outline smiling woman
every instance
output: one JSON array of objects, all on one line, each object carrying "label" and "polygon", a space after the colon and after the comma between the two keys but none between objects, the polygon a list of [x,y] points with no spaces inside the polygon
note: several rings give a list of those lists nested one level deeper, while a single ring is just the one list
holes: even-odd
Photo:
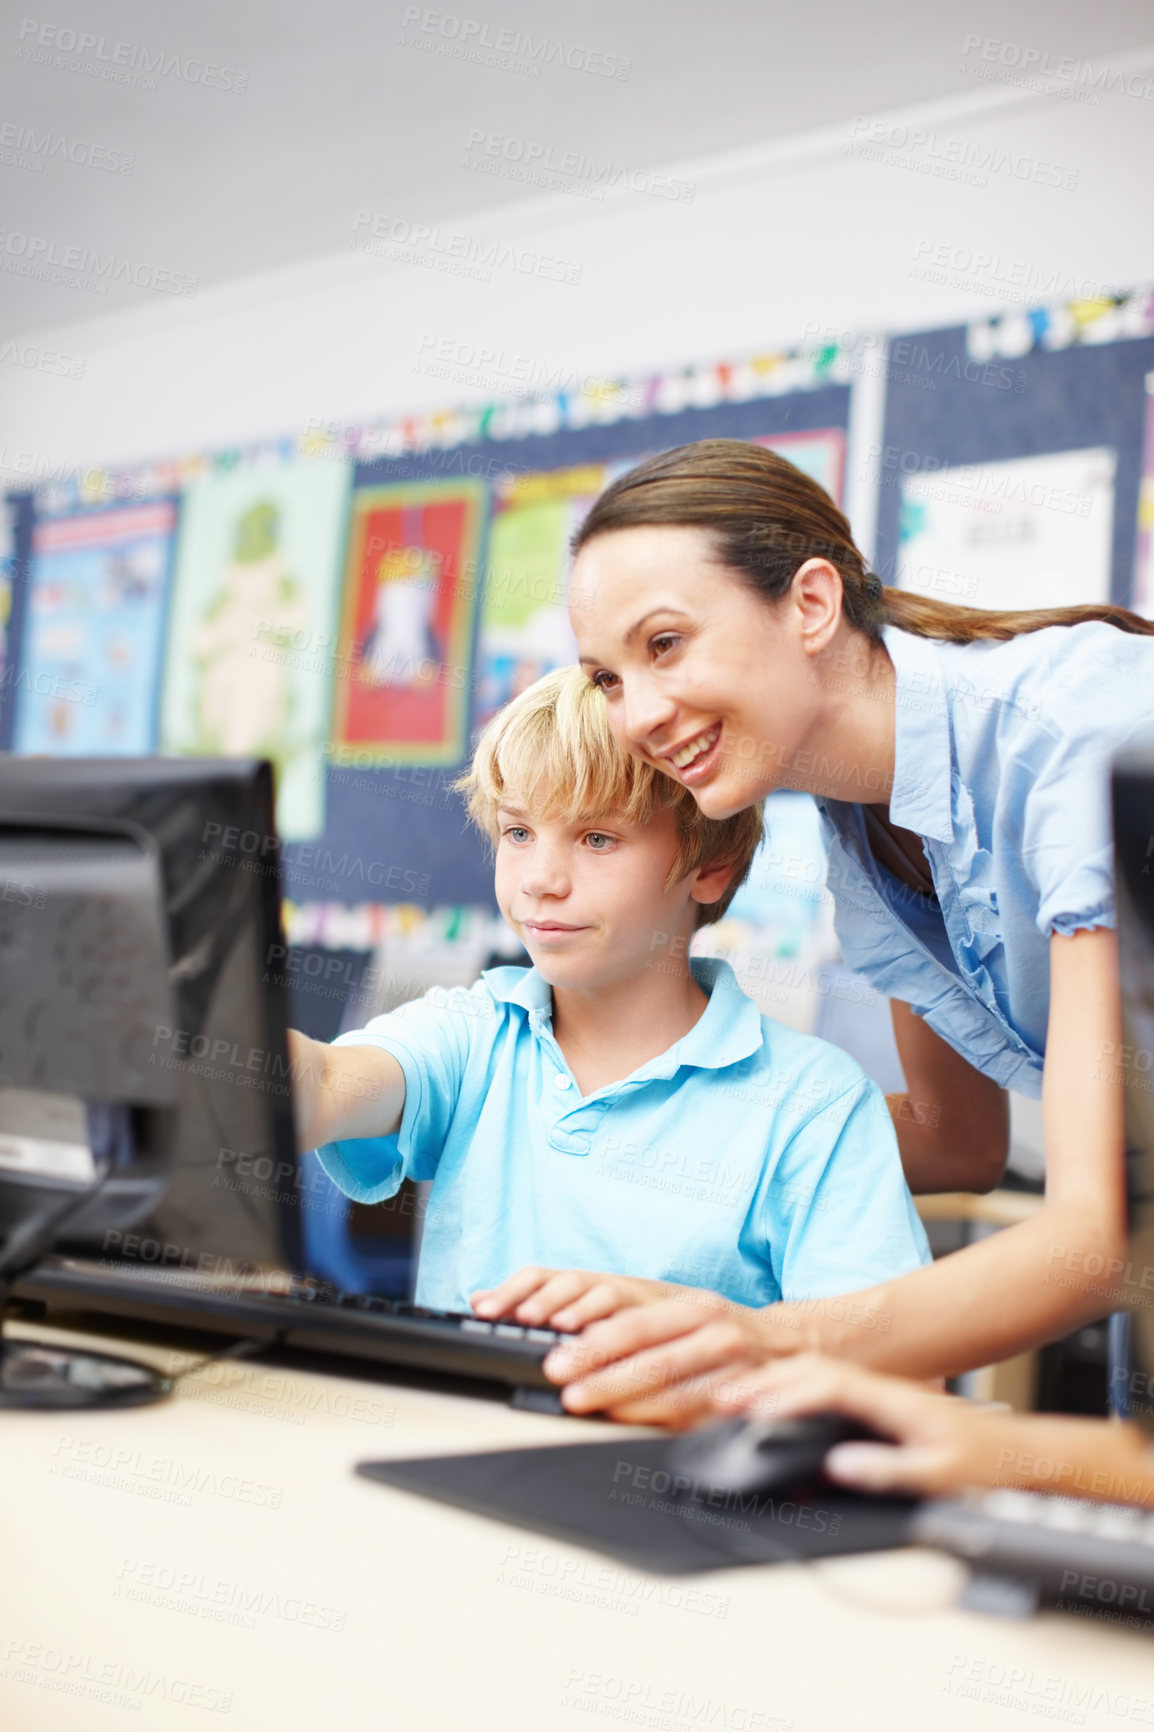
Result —
[{"label": "smiling woman", "polygon": [[578,1410],[602,1406],[631,1418],[669,1417],[704,1399],[701,1377],[810,1345],[915,1375],[951,1374],[1019,1352],[1102,1314],[1103,1296],[1080,1270],[1122,1247],[1122,1112],[1118,1074],[1098,1062],[1118,1039],[1117,959],[1107,773],[1118,747],[1154,720],[1154,624],[1113,605],[1016,612],[962,608],[884,587],[854,545],[848,522],[822,489],[778,454],[739,441],[713,440],[664,453],[618,479],[594,505],[576,538],[570,609],[583,667],[604,696],[608,725],[627,749],[689,790],[703,814],[725,818],[783,786],[811,792],[822,816],[838,935],[847,961],[890,999],[908,1093],[889,1098],[907,1176],[913,1190],[989,1189],[1002,1174],[1008,1145],[1007,1088],[1042,1096],[1047,1160],[1047,1202],[1038,1217],[858,1297],[858,1315],[887,1318],[887,1328],[855,1326],[849,1314],[775,1306],[764,1312],[667,1299],[598,1323],[553,1366],[558,1379],[582,1378],[566,1399]]}]

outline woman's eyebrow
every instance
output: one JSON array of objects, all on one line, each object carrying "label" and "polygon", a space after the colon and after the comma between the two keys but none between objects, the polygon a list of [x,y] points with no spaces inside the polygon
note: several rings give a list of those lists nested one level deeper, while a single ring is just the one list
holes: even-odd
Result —
[{"label": "woman's eyebrow", "polygon": [[[677,619],[685,620],[690,617],[671,604],[662,604],[648,612],[627,629],[622,640],[625,645],[630,645],[649,620],[660,614],[665,614]],[[581,655],[578,663],[583,666],[592,665],[599,665],[602,658],[590,655]]]},{"label": "woman's eyebrow", "polygon": [[626,645],[630,644],[642,630],[646,623],[657,615],[664,614],[683,619],[688,617],[679,609],[669,604],[663,604],[651,610],[627,630],[623,640]]}]

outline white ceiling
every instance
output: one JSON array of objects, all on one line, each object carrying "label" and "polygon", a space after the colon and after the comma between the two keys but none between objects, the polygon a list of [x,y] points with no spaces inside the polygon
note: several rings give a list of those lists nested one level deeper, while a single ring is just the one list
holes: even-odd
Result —
[{"label": "white ceiling", "polygon": [[[435,46],[447,37],[408,23],[418,9],[399,0],[200,0],[188,9],[144,0],[91,0],[52,11],[60,27],[103,37],[105,56],[121,41],[151,56],[215,63],[248,75],[242,94],[168,74],[153,92],[28,58],[16,7],[0,30],[0,337],[157,301],[157,292],[120,279],[103,296],[19,274],[25,235],[50,244],[60,258],[70,247],[210,284],[346,250],[358,208],[405,222],[430,222],[542,196],[539,189],[462,166],[473,128],[563,152],[584,152],[636,171],[774,140],[836,122],[984,87],[960,66],[967,37],[982,36],[1061,59],[1107,61],[1150,39],[1152,11],[1145,0],[921,0],[580,0],[461,0],[460,12],[429,11],[422,16],[526,34],[548,51],[583,50],[631,61],[628,79],[608,78],[547,62],[538,78],[420,50],[412,39]],[[132,174],[108,172],[50,155],[39,170],[7,161],[27,129],[67,145],[134,155]],[[88,52],[87,68],[116,64]]]}]

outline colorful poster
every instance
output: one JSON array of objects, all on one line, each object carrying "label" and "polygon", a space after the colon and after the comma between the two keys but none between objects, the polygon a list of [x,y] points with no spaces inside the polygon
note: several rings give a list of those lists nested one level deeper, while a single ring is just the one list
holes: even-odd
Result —
[{"label": "colorful poster", "polygon": [[0,679],[7,683],[5,674],[9,625],[13,607],[15,575],[15,557],[16,507],[13,500],[0,497]]},{"label": "colorful poster", "polygon": [[840,507],[843,500],[846,435],[839,429],[822,429],[806,432],[755,438],[752,442],[775,451],[818,482]]},{"label": "colorful poster", "polygon": [[336,461],[297,459],[239,472],[209,475],[189,484],[182,506],[168,644],[161,728],[163,750],[188,754],[265,757],[272,761],[276,774],[278,828],[283,840],[302,841],[318,837],[324,824],[323,750],[327,739],[340,575],[351,468]]},{"label": "colorful poster", "polygon": [[1138,509],[1138,527],[1134,579],[1131,606],[1146,618],[1154,617],[1154,373],[1146,374],[1144,445]]},{"label": "colorful poster", "polygon": [[570,563],[569,542],[593,502],[611,479],[639,459],[627,463],[599,464],[514,476],[495,487],[478,643],[474,721],[478,729],[506,703],[548,671],[577,661],[577,650],[566,607]]},{"label": "colorful poster", "polygon": [[156,750],[158,681],[168,583],[177,508],[173,500],[82,513],[39,523],[33,531],[21,665],[13,678],[16,700],[13,749],[20,753],[141,754]]},{"label": "colorful poster", "polygon": [[899,586],[935,599],[982,608],[1014,610],[1109,601],[1116,454],[1106,447],[1085,449],[918,473],[902,479],[897,576]]},{"label": "colorful poster", "polygon": [[[515,476],[496,484],[479,633],[474,722],[478,728],[514,696],[553,668],[575,663],[578,652],[567,614],[571,538],[599,494],[617,477],[643,460],[643,453],[625,459]],[[845,437],[839,429],[822,430],[761,438],[751,441],[779,452],[816,480],[840,503],[843,484]]]},{"label": "colorful poster", "polygon": [[353,497],[333,734],[336,745],[357,748],[357,763],[364,763],[366,750],[379,764],[453,765],[465,757],[470,648],[487,488],[480,481],[461,481],[368,486]]}]

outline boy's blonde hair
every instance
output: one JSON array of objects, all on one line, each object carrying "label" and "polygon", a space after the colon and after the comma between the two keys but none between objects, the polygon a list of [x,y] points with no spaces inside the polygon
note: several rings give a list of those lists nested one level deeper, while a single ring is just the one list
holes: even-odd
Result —
[{"label": "boy's blonde hair", "polygon": [[719,921],[748,872],[763,833],[761,806],[751,807],[723,821],[704,817],[688,789],[624,750],[611,735],[603,696],[578,667],[565,667],[545,675],[500,710],[481,732],[470,768],[454,785],[466,794],[468,814],[494,844],[498,836],[497,811],[506,790],[512,789],[541,816],[569,823],[594,823],[618,812],[630,823],[645,824],[664,806],[675,809],[680,846],[665,886],[666,890],[700,866],[724,860],[735,864],[734,876],[718,901],[699,907],[697,926]]}]

